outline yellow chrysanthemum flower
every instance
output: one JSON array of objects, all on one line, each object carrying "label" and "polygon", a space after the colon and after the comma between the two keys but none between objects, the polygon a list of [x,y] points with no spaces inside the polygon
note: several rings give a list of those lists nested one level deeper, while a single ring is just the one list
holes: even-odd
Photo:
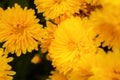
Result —
[{"label": "yellow chrysanthemum flower", "polygon": [[75,13],[79,13],[79,10],[84,8],[83,3],[84,5],[84,0],[35,0],[34,2],[36,6],[37,10],[38,8],[38,13],[44,12],[43,13],[43,14],[46,18],[47,19],[54,19],[61,15],[66,14],[66,15],[70,15]]},{"label": "yellow chrysanthemum flower", "polygon": [[107,46],[115,48],[120,48],[120,36],[119,38],[120,32],[120,15],[119,17],[120,12],[119,7],[112,6],[114,7],[109,6],[109,7],[104,8],[100,10],[98,10],[92,14],[90,19],[90,23],[92,23],[92,27],[94,27],[93,32],[95,32],[96,35],[98,35],[96,39],[96,41],[101,42],[99,43],[104,42],[103,45],[103,46]]},{"label": "yellow chrysanthemum flower", "polygon": [[9,57],[5,54],[4,53],[2,48],[0,48],[0,80],[13,80],[12,74],[13,75],[16,73],[13,71],[11,71],[11,67],[12,68],[8,63],[12,61],[14,59],[11,57]]},{"label": "yellow chrysanthemum flower", "polygon": [[51,73],[52,75],[48,77],[50,78],[46,80],[67,80],[66,76],[62,74],[58,71],[57,70],[55,71],[51,71]]},{"label": "yellow chrysanthemum flower", "polygon": [[44,27],[44,29],[42,30],[44,30],[41,41],[41,47],[40,45],[41,49],[41,50],[43,53],[48,51],[49,46],[54,38],[54,32],[56,31],[57,27],[57,26],[49,21],[46,21],[46,27]]},{"label": "yellow chrysanthemum flower", "polygon": [[62,22],[61,23],[58,27],[58,28],[55,34],[55,38],[51,44],[50,46],[49,55],[51,57],[52,61],[52,63],[59,71],[64,73],[65,74],[70,71],[73,70],[75,70],[79,64],[80,59],[82,55],[91,54],[91,53],[95,53],[96,49],[96,48],[92,39],[90,35],[89,36],[90,30],[86,25],[87,25],[86,21],[87,23],[86,19],[82,21],[79,17],[71,17],[71,18],[66,20]]},{"label": "yellow chrysanthemum flower", "polygon": [[36,40],[40,40],[41,36],[42,27],[41,26],[38,22],[39,22],[39,19],[36,18],[34,10],[30,9],[26,9],[28,8],[26,6],[23,10],[18,4],[15,4],[15,6],[11,8],[9,8],[2,12],[0,22],[0,42],[4,42],[3,47],[4,47],[6,52],[9,53],[9,52],[13,53],[15,52],[17,56],[20,56],[22,52],[23,53],[25,54],[27,51],[30,52],[34,49],[36,49],[37,51],[38,43]]},{"label": "yellow chrysanthemum flower", "polygon": [[89,78],[88,80],[119,80],[120,78],[120,61],[119,63],[120,57],[120,53],[116,52],[109,52],[109,53],[103,56],[97,56],[96,59],[96,63],[94,64],[94,68],[92,70],[94,74],[94,75]]}]

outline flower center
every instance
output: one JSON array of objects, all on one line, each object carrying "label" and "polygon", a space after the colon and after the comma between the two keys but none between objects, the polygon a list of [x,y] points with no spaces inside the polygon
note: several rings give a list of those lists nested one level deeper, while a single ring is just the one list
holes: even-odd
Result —
[{"label": "flower center", "polygon": [[86,44],[81,41],[77,43],[72,41],[69,41],[68,44],[68,48],[71,52],[72,51],[76,49],[79,51],[81,51],[81,49],[84,50],[86,50],[87,46],[86,45],[88,44]]},{"label": "flower center", "polygon": [[72,41],[68,42],[68,48],[71,52],[72,51],[76,48],[76,43]]},{"label": "flower center", "polygon": [[15,25],[17,26],[13,26],[13,33],[16,34],[23,34],[26,27],[26,26],[19,24]]},{"label": "flower center", "polygon": [[75,51],[79,52],[77,53],[79,54],[76,54],[79,59],[80,55],[85,54],[87,54],[92,53],[96,51],[95,48],[94,44],[91,43],[93,42],[88,41],[90,42],[86,41],[87,42],[83,41],[79,41],[77,42],[71,41],[69,41],[67,45],[68,50],[72,52]]}]

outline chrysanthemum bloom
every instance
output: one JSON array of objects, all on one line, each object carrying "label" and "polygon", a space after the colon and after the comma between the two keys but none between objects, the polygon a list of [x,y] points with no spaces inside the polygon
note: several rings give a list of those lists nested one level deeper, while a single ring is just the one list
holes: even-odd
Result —
[{"label": "chrysanthemum bloom", "polygon": [[51,73],[52,75],[48,77],[50,78],[46,80],[67,80],[66,76],[62,74],[58,71],[57,70],[55,71],[51,71]]},{"label": "chrysanthemum bloom", "polygon": [[96,64],[94,64],[94,67],[92,71],[93,71],[94,75],[89,78],[88,80],[119,80],[120,78],[120,61],[119,63],[120,59],[120,53],[116,52],[109,52],[109,53],[105,55],[100,57],[101,56],[98,57],[97,55],[96,60]]},{"label": "chrysanthemum bloom", "polygon": [[79,10],[84,8],[83,3],[84,5],[84,0],[35,0],[34,2],[38,11],[38,13],[39,13],[43,12],[43,16],[44,15],[46,19],[54,19],[61,15],[66,14],[66,15],[70,15],[75,13],[79,13]]},{"label": "chrysanthemum bloom", "polygon": [[120,9],[119,11],[120,5],[119,7],[117,6],[110,6],[106,7],[100,10],[96,10],[96,12],[92,13],[91,17],[90,18],[90,24],[91,22],[93,27],[94,27],[93,31],[94,29],[93,33],[94,31],[97,36],[96,41],[100,42],[99,43],[103,42],[103,46],[107,46],[115,48],[120,48],[120,35],[119,37],[120,33],[120,15],[119,17],[120,13]]},{"label": "chrysanthemum bloom", "polygon": [[1,47],[0,49],[0,80],[13,80],[12,74],[13,75],[15,75],[15,72],[10,70],[12,69],[10,68],[12,68],[8,63],[12,61],[14,59],[12,57],[8,57],[7,55],[3,53],[3,49]]},{"label": "chrysanthemum bloom", "polygon": [[39,22],[39,19],[36,18],[34,10],[30,9],[29,8],[28,10],[26,6],[23,10],[18,4],[15,4],[15,6],[11,8],[9,8],[2,12],[0,22],[0,42],[4,42],[3,47],[4,47],[6,52],[9,53],[9,52],[14,53],[16,53],[17,56],[20,56],[22,52],[24,55],[27,51],[30,52],[35,49],[36,51],[38,48],[37,49],[38,45],[37,39],[38,40],[40,40],[41,36],[42,27],[41,26],[38,22]]},{"label": "chrysanthemum bloom", "polygon": [[61,23],[58,27],[58,28],[55,33],[55,38],[51,44],[50,46],[49,53],[50,56],[52,60],[52,63],[59,71],[64,73],[65,74],[70,71],[73,70],[75,70],[79,64],[80,59],[82,56],[83,55],[94,53],[95,53],[96,49],[96,46],[95,48],[94,43],[90,35],[89,36],[90,32],[90,28],[89,28],[85,25],[87,25],[87,20],[85,19],[83,19],[83,21],[78,17],[71,17],[71,18],[66,20],[62,22]]},{"label": "chrysanthemum bloom", "polygon": [[40,44],[41,50],[43,53],[44,53],[48,51],[49,46],[54,38],[54,32],[56,31],[57,27],[58,26],[54,24],[49,21],[46,22],[46,27],[44,27],[43,31],[44,29],[41,41],[41,46]]}]

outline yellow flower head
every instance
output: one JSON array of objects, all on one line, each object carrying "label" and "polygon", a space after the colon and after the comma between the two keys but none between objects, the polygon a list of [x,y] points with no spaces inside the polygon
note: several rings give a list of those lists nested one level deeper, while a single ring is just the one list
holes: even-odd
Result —
[{"label": "yellow flower head", "polygon": [[40,24],[38,23],[39,21],[40,20],[35,18],[37,17],[33,14],[35,14],[34,10],[30,9],[26,9],[28,8],[26,6],[23,10],[18,4],[15,4],[15,6],[11,8],[6,9],[3,13],[2,11],[0,22],[0,42],[4,42],[3,46],[8,54],[9,52],[13,53],[16,53],[17,56],[20,56],[22,52],[23,53],[25,54],[27,51],[30,52],[34,49],[36,49],[37,51],[38,43],[36,40],[40,40],[41,36],[41,32],[42,28]]},{"label": "yellow flower head", "polygon": [[50,78],[46,80],[67,80],[66,76],[62,74],[58,71],[57,70],[55,71],[51,71],[51,73],[52,75],[48,77]]},{"label": "yellow flower head", "polygon": [[4,53],[2,48],[0,48],[0,80],[13,80],[12,74],[13,75],[16,73],[13,71],[11,71],[11,67],[12,68],[8,63],[12,61],[14,59],[11,57],[9,57],[5,54]]},{"label": "yellow flower head", "polygon": [[42,30],[44,30],[41,41],[41,47],[40,45],[41,49],[41,50],[43,53],[48,51],[49,46],[54,38],[54,32],[56,31],[57,27],[57,26],[49,21],[46,21],[46,25],[48,25]]},{"label": "yellow flower head", "polygon": [[100,42],[104,42],[103,45],[103,46],[107,46],[115,48],[120,48],[120,35],[119,37],[120,33],[120,15],[119,17],[120,13],[120,9],[119,11],[120,8],[115,6],[111,7],[107,7],[100,10],[98,10],[91,15],[90,22],[94,28],[93,31],[94,29],[93,33],[94,31],[96,35],[98,35],[96,39],[96,40]]},{"label": "yellow flower head", "polygon": [[108,54],[100,56],[100,55],[96,57],[96,62],[93,67],[94,67],[92,70],[94,74],[94,75],[89,78],[88,80],[119,80],[120,78],[120,61],[119,63],[120,57],[120,53],[116,52],[109,52]]},{"label": "yellow flower head", "polygon": [[71,17],[71,18],[64,21],[59,25],[57,31],[55,33],[55,39],[53,41],[50,46],[49,55],[51,58],[53,63],[52,63],[59,71],[64,73],[65,75],[68,71],[76,69],[79,64],[80,58],[82,55],[94,53],[96,49],[94,45],[93,40],[92,40],[90,35],[89,37],[89,32],[90,32],[88,28],[87,28],[85,23],[83,23],[88,21],[82,21],[79,17]]},{"label": "yellow flower head", "polygon": [[[112,52],[114,53],[110,52],[109,54],[108,52],[108,55],[106,59],[107,59],[106,62],[108,65],[107,64],[108,68],[106,68],[106,73],[103,74],[107,75],[106,77],[109,79],[107,80],[119,80],[120,78],[120,61],[119,63],[120,59],[120,53],[118,52]],[[112,59],[111,60],[111,58],[112,58]],[[108,73],[109,74],[107,74],[107,73]]]},{"label": "yellow flower head", "polygon": [[43,14],[46,18],[47,19],[54,19],[59,16],[65,14],[70,15],[75,13],[79,13],[79,10],[84,8],[83,4],[84,2],[84,0],[35,0],[34,2],[36,6],[36,8],[37,8],[39,13],[43,12]]}]

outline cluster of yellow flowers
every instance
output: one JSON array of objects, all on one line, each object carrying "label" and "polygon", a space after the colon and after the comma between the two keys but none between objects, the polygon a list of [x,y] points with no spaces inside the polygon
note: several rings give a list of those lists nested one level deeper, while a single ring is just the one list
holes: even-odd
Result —
[{"label": "cluster of yellow flowers", "polygon": [[[119,36],[120,32],[120,18],[119,16],[120,12],[119,7],[120,9],[120,1],[116,0],[114,2],[110,0],[103,0],[105,1],[97,0],[48,0],[50,1],[44,0],[36,0],[34,1],[39,14],[40,13],[43,12],[43,17],[44,15],[46,20],[53,20],[55,24],[54,25],[57,26],[56,29],[52,27],[53,25],[47,25],[46,29],[48,33],[46,38],[41,39],[45,42],[40,45],[46,45],[45,47],[41,46],[42,49],[46,49],[48,52],[49,60],[51,60],[52,64],[55,68],[55,70],[49,78],[48,80],[119,80],[120,78],[120,62],[119,64],[120,57],[120,53],[119,49],[120,49],[119,43],[120,45],[120,40]],[[49,26],[49,31],[47,30],[48,26]],[[50,26],[51,26],[51,30],[50,31]]]},{"label": "cluster of yellow flowers", "polygon": [[[50,75],[48,80],[120,80],[120,61],[119,63],[120,57],[120,36],[119,38],[120,32],[120,1],[118,0],[113,0],[115,1],[109,0],[34,0],[34,5],[35,3],[36,7],[38,13],[42,13],[46,20],[46,26],[44,27],[39,23],[40,19],[38,19],[35,15],[35,11],[32,9],[28,9],[27,7],[23,8],[20,7],[20,5],[16,4],[12,8],[8,7],[5,11],[1,7],[0,10],[0,42],[3,42],[2,48],[0,52],[0,79],[3,80],[12,80],[12,77],[9,75],[14,75],[15,73],[14,71],[10,71],[11,67],[6,63],[11,62],[12,58],[7,56],[10,53],[16,53],[17,56],[19,56],[23,53],[24,54],[33,50],[38,50],[38,46],[40,45],[41,51],[44,53],[48,52],[47,53],[47,59],[51,61],[53,66],[55,67],[55,71],[53,71],[51,77]],[[31,61],[34,62],[34,60],[39,60],[39,61],[35,61],[35,63],[39,62],[41,60],[37,56]]]}]

